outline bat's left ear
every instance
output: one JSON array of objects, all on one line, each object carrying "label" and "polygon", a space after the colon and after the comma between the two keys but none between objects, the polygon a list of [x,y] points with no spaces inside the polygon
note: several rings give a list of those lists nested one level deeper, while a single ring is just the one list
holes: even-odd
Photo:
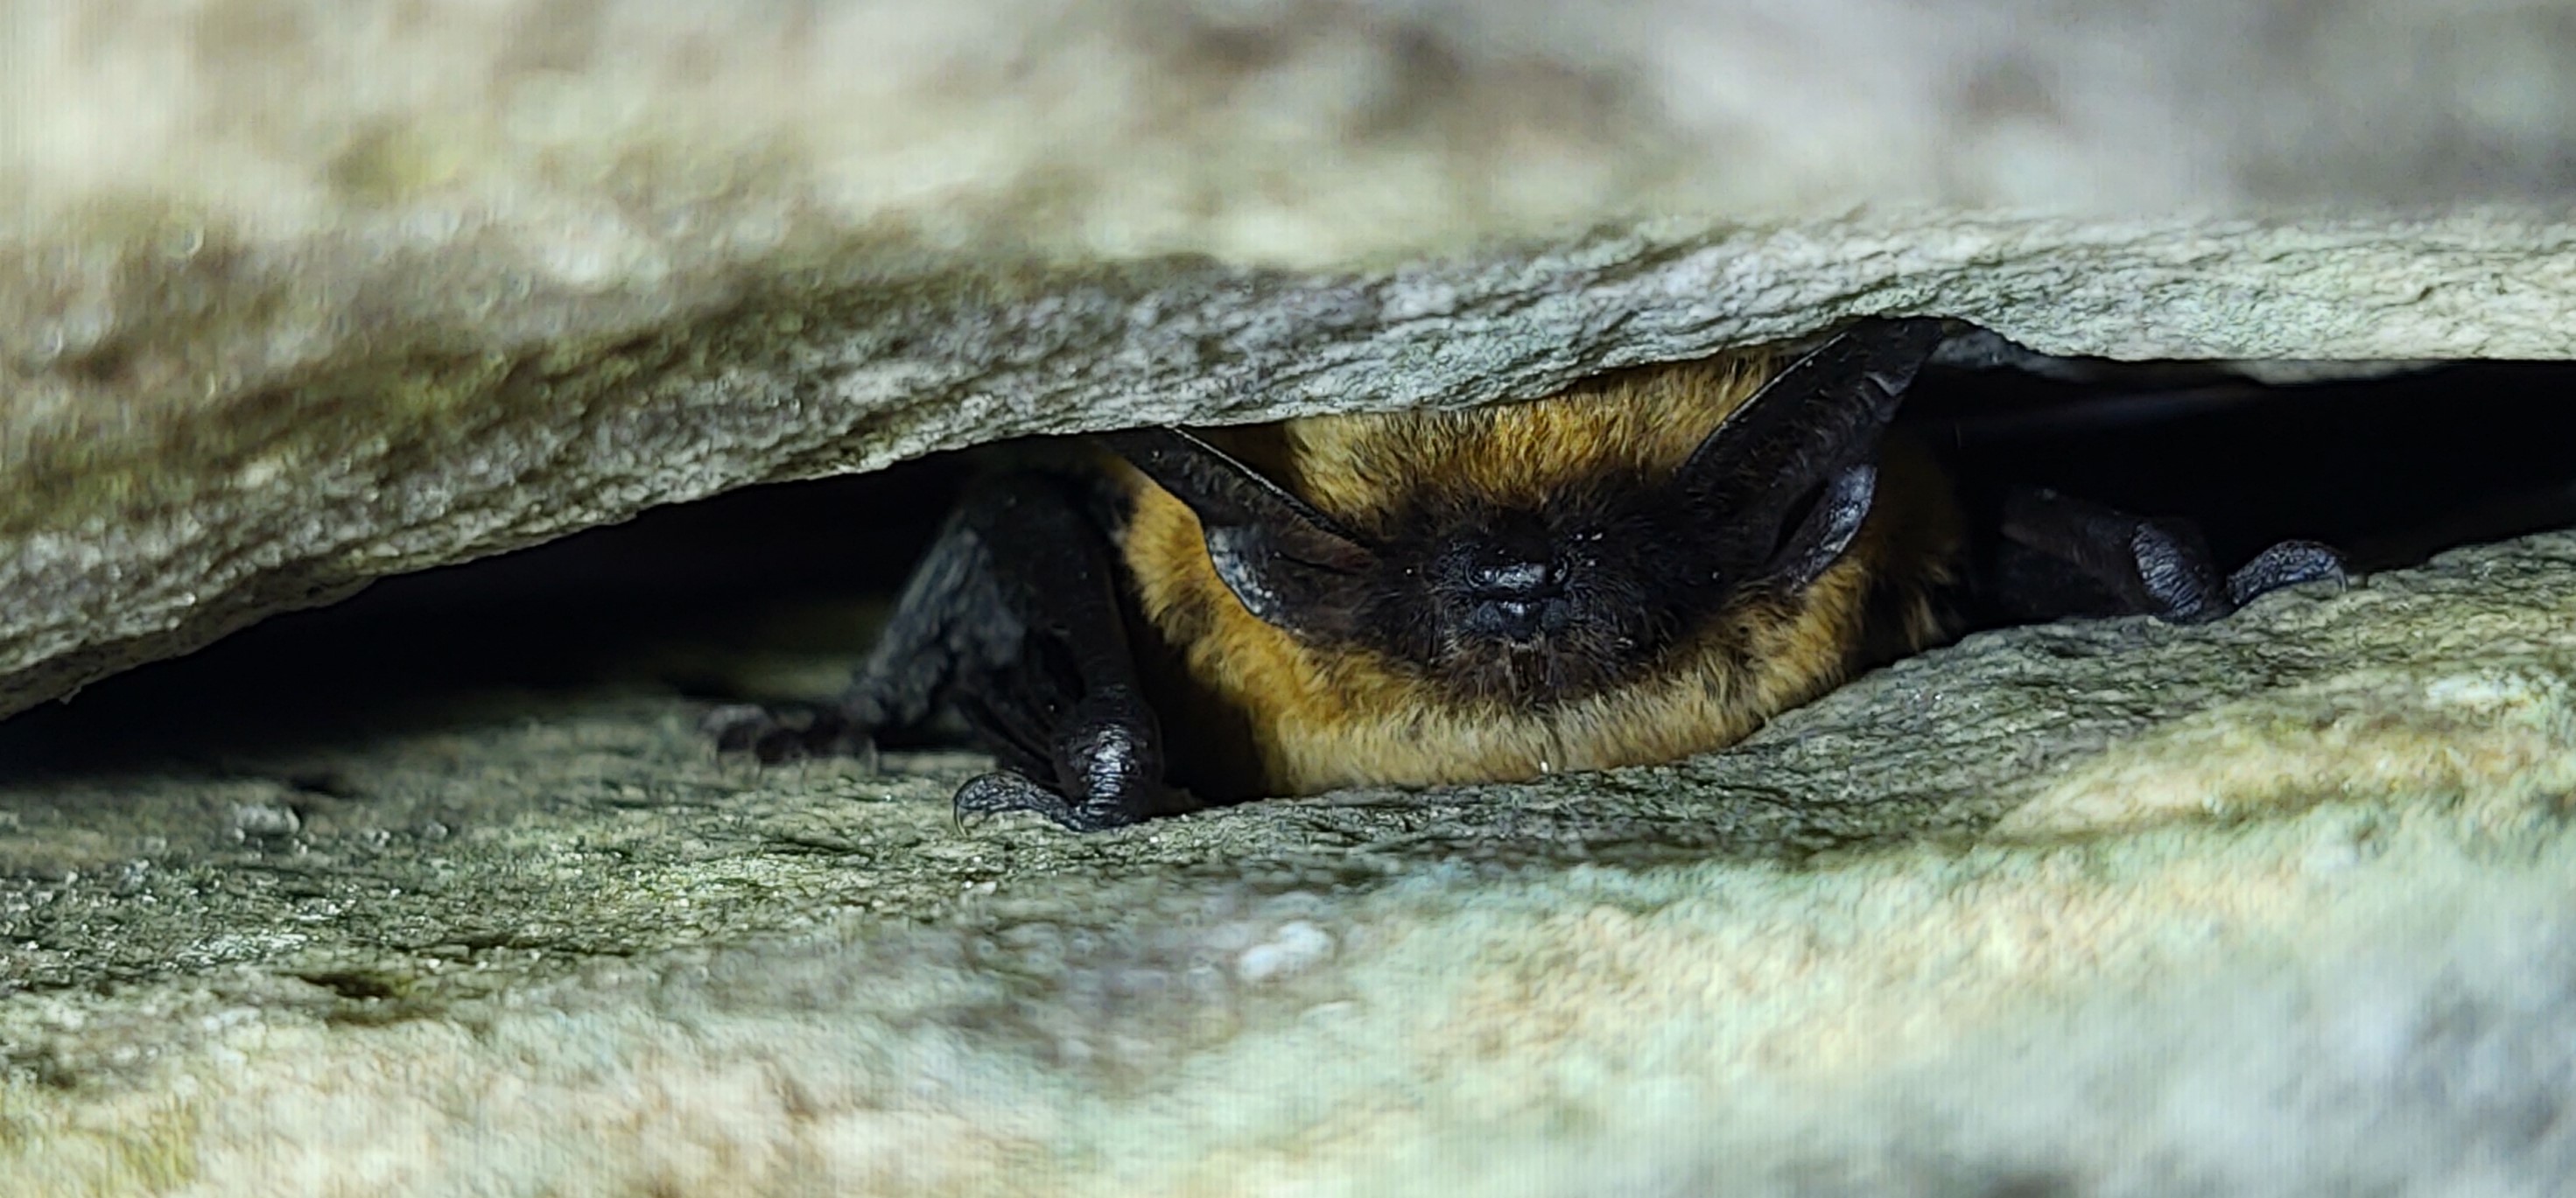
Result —
[{"label": "bat's left ear", "polygon": [[1219,577],[1252,615],[1284,631],[1320,637],[1347,637],[1354,629],[1360,586],[1376,561],[1371,549],[1319,511],[1241,461],[1186,430],[1168,426],[1105,434],[1101,439],[1193,511],[1202,525],[1207,549]]},{"label": "bat's left ear", "polygon": [[1680,481],[1712,521],[1716,570],[1722,577],[1801,588],[1838,560],[1859,530],[1875,495],[1877,449],[1904,391],[1945,335],[1945,322],[1933,318],[1869,319],[1847,328],[1785,368],[1725,420],[1696,450],[1683,468]]}]

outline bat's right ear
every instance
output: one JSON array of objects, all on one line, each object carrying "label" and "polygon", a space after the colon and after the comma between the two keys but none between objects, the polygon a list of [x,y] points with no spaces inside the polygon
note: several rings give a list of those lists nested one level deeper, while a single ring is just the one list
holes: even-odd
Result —
[{"label": "bat's right ear", "polygon": [[1102,440],[1194,512],[1203,527],[1206,546],[1219,577],[1253,616],[1289,632],[1329,638],[1347,637],[1353,629],[1365,577],[1376,561],[1373,551],[1331,519],[1246,464],[1186,430],[1167,426],[1104,434]]},{"label": "bat's right ear", "polygon": [[1719,574],[1744,582],[1771,582],[1793,590],[1807,585],[1840,558],[1865,520],[1875,494],[1877,445],[1905,390],[1946,334],[1948,323],[1932,318],[1864,319],[1791,363],[1719,425],[1681,469],[1681,481],[1704,511],[1711,533],[1710,551]]}]

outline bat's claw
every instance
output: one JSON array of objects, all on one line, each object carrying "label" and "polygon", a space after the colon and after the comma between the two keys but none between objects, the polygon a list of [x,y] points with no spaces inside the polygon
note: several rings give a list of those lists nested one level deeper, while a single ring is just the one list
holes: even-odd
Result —
[{"label": "bat's claw", "polygon": [[959,827],[991,817],[1014,812],[1033,812],[1073,832],[1101,830],[1133,821],[1117,819],[1113,811],[1074,804],[1055,791],[1020,774],[1002,769],[976,776],[960,786],[953,799],[955,817]]},{"label": "bat's claw", "polygon": [[2348,567],[2342,554],[2331,547],[2316,541],[2293,540],[2280,542],[2262,552],[2230,576],[2226,585],[2233,603],[2240,606],[2269,591],[2307,583],[2331,581],[2339,586],[2349,581]]},{"label": "bat's claw", "polygon": [[952,800],[957,823],[961,828],[987,817],[1016,812],[1035,813],[1072,832],[1102,831],[1131,825],[1153,816],[1191,810],[1198,805],[1185,793],[1155,782],[1139,782],[1134,785],[1092,794],[1077,802],[1047,786],[1011,770],[997,770],[974,777],[961,785]]}]

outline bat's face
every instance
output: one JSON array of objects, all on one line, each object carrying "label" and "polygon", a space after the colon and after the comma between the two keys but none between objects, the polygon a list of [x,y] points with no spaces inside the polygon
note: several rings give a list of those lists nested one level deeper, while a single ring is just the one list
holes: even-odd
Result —
[{"label": "bat's face", "polygon": [[[1651,477],[1614,465],[1574,470],[1537,500],[1493,498],[1454,478],[1387,478],[1382,516],[1347,525],[1202,439],[1175,428],[1113,434],[1110,444],[1197,516],[1216,575],[1250,614],[1322,650],[1365,649],[1464,699],[1537,707],[1618,685],[1755,593],[1786,594],[1804,588],[1837,560],[1856,535],[1874,494],[1878,439],[1906,383],[1940,337],[1936,321],[1896,321],[1871,338],[1841,338],[1791,365],[1723,418],[1678,467]],[[1563,464],[1568,449],[1545,444],[1520,447]]]},{"label": "bat's face", "polygon": [[1727,583],[1697,546],[1685,496],[1642,480],[1604,480],[1602,485],[1563,495],[1536,509],[1431,503],[1403,512],[1381,535],[1352,637],[1461,695],[1529,705],[1588,694],[1619,683],[1701,625],[1718,604]]}]

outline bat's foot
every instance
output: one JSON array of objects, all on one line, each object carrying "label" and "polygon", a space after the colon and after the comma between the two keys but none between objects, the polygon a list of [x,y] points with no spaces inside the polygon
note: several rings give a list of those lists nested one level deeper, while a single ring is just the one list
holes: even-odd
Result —
[{"label": "bat's foot", "polygon": [[971,723],[983,729],[1000,767],[961,786],[954,799],[958,818],[1031,811],[1073,831],[1097,831],[1126,826],[1154,817],[1198,810],[1203,805],[1189,792],[1166,782],[1158,721],[1132,687],[1106,684],[1092,694],[1076,697],[1052,687],[1067,672],[1033,667],[1002,684],[961,697],[961,704]]},{"label": "bat's foot", "polygon": [[2196,527],[2180,520],[2132,518],[2121,513],[2110,518],[2133,524],[2125,546],[2127,558],[2124,571],[2115,572],[2107,581],[2139,611],[2175,623],[2201,623],[2230,614],[2236,606]]},{"label": "bat's foot", "polygon": [[959,788],[953,799],[956,816],[961,825],[970,819],[1019,812],[1035,813],[1072,832],[1094,832],[1129,826],[1157,816],[1194,810],[1199,805],[1184,792],[1149,781],[1119,791],[1095,791],[1076,801],[1015,771],[995,770],[970,779]]},{"label": "bat's foot", "polygon": [[866,728],[850,720],[840,708],[821,704],[787,703],[766,706],[746,704],[723,705],[708,712],[700,721],[701,730],[715,739],[719,753],[748,752],[765,765],[802,759],[840,756],[860,759],[876,769],[876,748]]},{"label": "bat's foot", "polygon": [[2039,488],[2014,495],[2006,503],[2004,530],[2012,560],[2002,571],[2002,600],[2017,618],[2053,618],[2066,615],[2147,614],[2174,623],[2200,623],[2226,617],[2256,596],[2291,585],[2347,579],[2343,556],[2328,546],[2313,541],[2285,541],[2266,550],[2232,574],[2220,573],[2197,527],[2186,520],[2146,518]]}]

